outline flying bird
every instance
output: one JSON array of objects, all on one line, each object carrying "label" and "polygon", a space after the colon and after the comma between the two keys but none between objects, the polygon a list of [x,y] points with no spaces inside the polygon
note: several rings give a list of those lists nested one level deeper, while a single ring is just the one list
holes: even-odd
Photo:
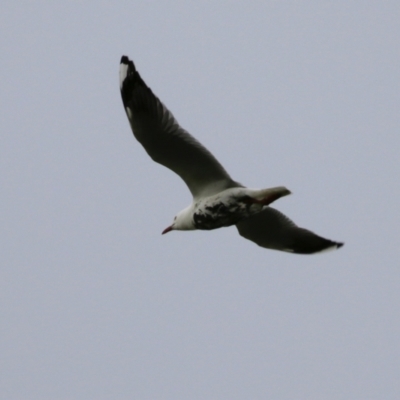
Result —
[{"label": "flying bird", "polygon": [[172,114],[145,83],[139,74],[133,62],[126,56],[122,56],[119,74],[121,94],[124,108],[134,135],[154,161],[170,169],[180,176],[188,187],[193,197],[192,203],[176,215],[171,225],[164,229],[163,234],[175,230],[208,230],[235,225],[241,236],[254,242],[261,247],[301,254],[310,254],[326,250],[339,248],[344,244],[323,238],[308,230],[296,226],[290,219],[269,205],[279,198],[291,194],[286,187],[278,187],[263,189],[250,189],[233,180],[216,158],[198,141],[180,126]]}]

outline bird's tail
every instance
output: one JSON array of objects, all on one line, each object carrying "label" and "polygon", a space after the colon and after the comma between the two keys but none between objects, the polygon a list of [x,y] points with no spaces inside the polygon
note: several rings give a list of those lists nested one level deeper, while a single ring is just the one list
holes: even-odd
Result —
[{"label": "bird's tail", "polygon": [[248,195],[248,202],[250,203],[264,205],[268,205],[280,198],[284,196],[290,195],[292,193],[286,188],[281,186],[272,188],[257,190],[252,190]]}]

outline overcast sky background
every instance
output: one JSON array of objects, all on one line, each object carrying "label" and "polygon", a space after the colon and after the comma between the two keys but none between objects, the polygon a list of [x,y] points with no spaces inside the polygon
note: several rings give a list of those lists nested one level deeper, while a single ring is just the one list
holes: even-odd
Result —
[{"label": "overcast sky background", "polygon": [[[9,400],[152,399],[400,399],[400,252],[399,248],[400,144],[400,4],[397,0],[331,1],[134,1],[121,2],[6,2],[0,13],[1,76],[0,217],[1,266],[0,271],[0,398]],[[160,236],[178,211],[191,203],[190,193],[177,175],[151,161],[131,132],[121,102],[118,83],[119,60],[123,53],[132,58],[144,79],[184,127],[212,151],[235,179],[251,187],[287,186],[294,194],[273,204],[297,223],[323,236],[346,243],[341,250],[307,257],[263,249],[240,237],[234,227],[208,232],[175,232]]]}]

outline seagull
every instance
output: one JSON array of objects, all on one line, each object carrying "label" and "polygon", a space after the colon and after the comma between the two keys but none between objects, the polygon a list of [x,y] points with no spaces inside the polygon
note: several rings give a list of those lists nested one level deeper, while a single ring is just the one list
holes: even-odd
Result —
[{"label": "seagull", "polygon": [[340,248],[344,244],[321,237],[306,229],[298,227],[287,217],[277,210],[268,205],[291,192],[283,186],[264,189],[250,189],[233,180],[216,158],[196,139],[180,126],[172,114],[145,83],[139,74],[133,62],[125,55],[121,57],[119,77],[122,102],[134,135],[154,161],[170,169],[181,177],[188,187],[193,197],[192,203],[176,215],[172,224],[165,229],[162,234],[175,230],[209,230],[236,225],[241,236],[265,248],[300,254],[310,254]]}]

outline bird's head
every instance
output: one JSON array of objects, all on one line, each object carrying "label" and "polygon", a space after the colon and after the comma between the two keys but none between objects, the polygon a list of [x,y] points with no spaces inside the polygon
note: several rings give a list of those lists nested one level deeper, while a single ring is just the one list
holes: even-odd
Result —
[{"label": "bird's head", "polygon": [[192,207],[190,206],[183,210],[178,213],[174,218],[174,220],[172,224],[165,229],[162,233],[163,234],[167,233],[173,230],[194,230],[195,228],[193,220],[193,216]]}]

